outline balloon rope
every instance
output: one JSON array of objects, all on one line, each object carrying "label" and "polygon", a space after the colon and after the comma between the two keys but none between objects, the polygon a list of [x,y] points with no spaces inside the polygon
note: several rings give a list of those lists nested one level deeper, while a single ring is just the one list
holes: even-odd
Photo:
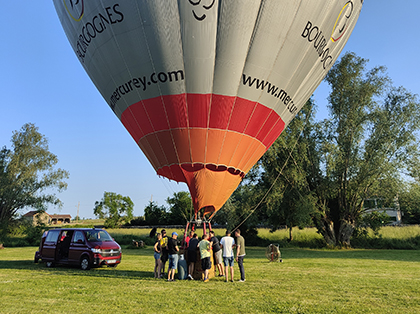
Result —
[{"label": "balloon rope", "polygon": [[258,204],[254,207],[246,218],[238,225],[231,231],[232,233],[242,225],[259,207],[268,195],[274,186],[274,185],[279,178],[292,155],[292,153],[298,142],[302,134],[304,128],[310,116],[311,110],[313,109],[311,109],[308,114],[304,123],[299,133],[299,135],[293,147],[290,151],[288,156],[283,166],[280,170],[277,176],[270,187],[265,194],[261,199]]}]

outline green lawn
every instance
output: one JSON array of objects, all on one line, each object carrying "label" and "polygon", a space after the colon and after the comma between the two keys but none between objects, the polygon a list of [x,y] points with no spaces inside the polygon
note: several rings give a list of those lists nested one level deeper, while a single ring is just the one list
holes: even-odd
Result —
[{"label": "green lawn", "polygon": [[[34,247],[8,248],[0,250],[0,313],[91,313],[95,312],[120,313],[389,313],[420,313],[420,251],[384,250],[334,250],[282,249],[283,263],[270,263],[265,257],[265,248],[248,247],[245,262],[247,279],[245,283],[226,283],[215,277],[209,283],[185,281],[168,282],[154,279],[152,273],[153,265],[152,248],[134,250],[124,249],[122,263],[116,269],[104,268],[82,271],[76,268],[58,267],[50,269],[43,264],[33,264]],[[235,264],[235,277],[239,279],[238,268]]]}]

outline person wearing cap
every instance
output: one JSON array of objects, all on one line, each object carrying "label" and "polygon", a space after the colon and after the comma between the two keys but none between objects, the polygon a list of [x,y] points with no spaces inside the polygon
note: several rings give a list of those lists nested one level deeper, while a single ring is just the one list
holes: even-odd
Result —
[{"label": "person wearing cap", "polygon": [[172,232],[172,237],[168,239],[168,255],[169,259],[168,272],[168,281],[174,281],[174,277],[178,264],[178,253],[179,249],[177,239],[178,235],[176,232]]}]

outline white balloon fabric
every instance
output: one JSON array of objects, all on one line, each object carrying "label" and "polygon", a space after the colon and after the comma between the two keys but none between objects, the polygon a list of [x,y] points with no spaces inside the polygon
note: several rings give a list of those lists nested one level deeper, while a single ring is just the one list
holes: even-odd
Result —
[{"label": "white balloon fabric", "polygon": [[79,0],[54,0],[55,7],[69,41],[79,60],[101,94],[141,148],[159,175],[188,184],[196,212],[205,206],[207,214],[217,211],[232,193],[243,177],[271,145],[302,107],[337,59],[355,26],[364,0],[116,0],[89,1]]}]

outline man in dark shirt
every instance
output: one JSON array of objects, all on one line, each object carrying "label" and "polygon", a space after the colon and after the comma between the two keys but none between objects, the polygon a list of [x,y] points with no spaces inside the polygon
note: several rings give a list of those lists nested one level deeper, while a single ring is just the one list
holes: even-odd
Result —
[{"label": "man in dark shirt", "polygon": [[166,234],[166,230],[162,228],[161,232],[162,236],[161,243],[161,251],[162,249],[161,258],[161,266],[162,264],[161,272],[161,276],[163,279],[165,270],[165,265],[168,259],[168,251],[167,246],[168,242],[168,238]]},{"label": "man in dark shirt", "polygon": [[211,243],[214,255],[214,260],[216,265],[217,265],[219,273],[218,277],[224,277],[224,268],[222,264],[223,260],[222,254],[222,250],[221,250],[218,238],[215,235],[214,231],[210,231],[210,243]]},{"label": "man in dark shirt", "polygon": [[175,232],[172,233],[172,238],[168,238],[168,255],[169,259],[168,274],[168,281],[174,281],[174,276],[177,268],[178,262],[178,253],[179,249],[178,247],[177,238],[178,234]]},{"label": "man in dark shirt", "polygon": [[198,237],[198,236],[195,232],[189,242],[188,247],[188,280],[193,280],[194,267],[197,260],[197,247],[199,242]]}]

